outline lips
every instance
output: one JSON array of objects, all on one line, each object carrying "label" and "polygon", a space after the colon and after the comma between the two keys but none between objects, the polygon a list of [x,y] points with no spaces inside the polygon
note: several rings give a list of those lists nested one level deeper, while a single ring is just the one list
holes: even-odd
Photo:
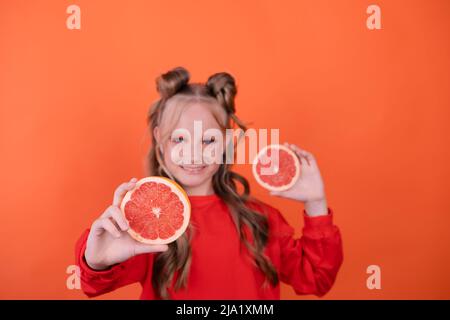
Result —
[{"label": "lips", "polygon": [[206,167],[206,165],[181,165],[180,168],[182,168],[186,173],[193,174],[197,174],[203,172],[203,171]]}]

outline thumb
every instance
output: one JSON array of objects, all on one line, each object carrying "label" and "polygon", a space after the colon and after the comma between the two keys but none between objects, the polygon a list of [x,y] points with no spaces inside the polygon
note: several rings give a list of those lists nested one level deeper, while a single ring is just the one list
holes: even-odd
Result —
[{"label": "thumb", "polygon": [[160,245],[152,245],[146,244],[138,243],[134,245],[134,251],[135,255],[144,254],[144,253],[163,252],[167,250],[168,250],[168,245],[164,244]]}]

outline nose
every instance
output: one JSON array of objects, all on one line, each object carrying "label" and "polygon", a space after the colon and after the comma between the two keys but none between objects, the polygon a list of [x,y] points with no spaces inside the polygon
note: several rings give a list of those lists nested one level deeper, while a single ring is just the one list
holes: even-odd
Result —
[{"label": "nose", "polygon": [[196,164],[202,164],[203,156],[202,144],[202,140],[200,139],[198,142],[197,140],[193,143],[192,148],[192,154],[191,152],[193,162],[191,163]]}]

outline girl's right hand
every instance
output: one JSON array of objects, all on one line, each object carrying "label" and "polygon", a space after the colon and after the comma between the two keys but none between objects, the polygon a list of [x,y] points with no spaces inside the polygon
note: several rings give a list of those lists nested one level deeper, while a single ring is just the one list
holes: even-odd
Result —
[{"label": "girl's right hand", "polygon": [[161,245],[151,245],[140,243],[132,238],[127,231],[129,227],[119,207],[123,198],[128,190],[133,190],[138,179],[134,178],[127,183],[123,183],[115,190],[113,204],[107,208],[103,214],[93,223],[87,240],[85,255],[86,262],[90,268],[97,270],[103,270],[115,264],[123,262],[136,255],[147,253],[166,251],[169,247],[165,244]]}]

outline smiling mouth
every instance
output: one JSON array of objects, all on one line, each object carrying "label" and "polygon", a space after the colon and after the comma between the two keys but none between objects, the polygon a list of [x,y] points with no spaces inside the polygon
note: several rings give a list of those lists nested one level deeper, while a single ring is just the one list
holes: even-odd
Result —
[{"label": "smiling mouth", "polygon": [[201,173],[206,167],[206,165],[180,165],[180,166],[184,171],[188,173],[193,174]]}]

